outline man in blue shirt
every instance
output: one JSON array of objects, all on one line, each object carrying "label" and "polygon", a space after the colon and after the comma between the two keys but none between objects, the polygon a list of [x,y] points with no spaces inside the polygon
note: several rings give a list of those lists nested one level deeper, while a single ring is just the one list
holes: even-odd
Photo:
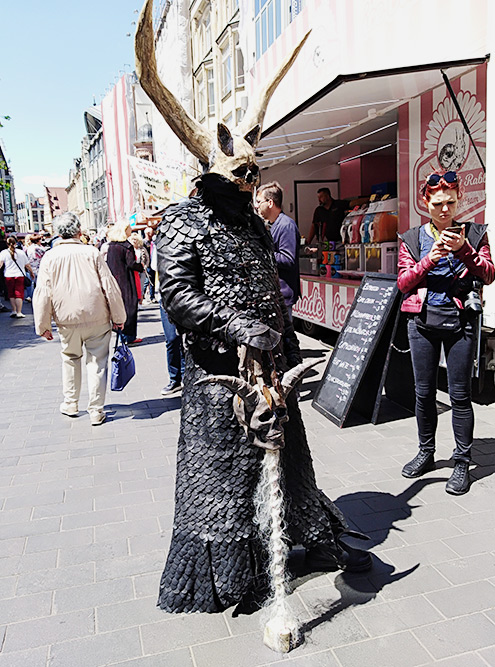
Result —
[{"label": "man in blue shirt", "polygon": [[292,307],[298,299],[300,294],[299,252],[300,244],[300,233],[294,220],[282,212],[283,191],[279,183],[272,182],[262,186],[257,190],[255,207],[258,213],[269,225],[275,248],[275,257],[279,275],[281,289],[291,320],[292,318]]}]

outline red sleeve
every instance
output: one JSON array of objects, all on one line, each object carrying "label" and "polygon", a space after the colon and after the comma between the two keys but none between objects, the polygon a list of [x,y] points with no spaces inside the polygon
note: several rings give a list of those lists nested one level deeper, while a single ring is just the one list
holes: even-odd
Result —
[{"label": "red sleeve", "polygon": [[477,251],[473,248],[467,240],[458,252],[454,253],[455,257],[464,263],[470,273],[480,279],[486,286],[495,280],[495,269],[493,261],[491,257],[490,248],[487,235],[485,234]]},{"label": "red sleeve", "polygon": [[419,262],[415,262],[409,251],[406,244],[402,242],[399,250],[398,263],[398,274],[397,283],[400,291],[404,293],[410,292],[422,282],[430,271],[436,264],[430,260],[428,253]]}]

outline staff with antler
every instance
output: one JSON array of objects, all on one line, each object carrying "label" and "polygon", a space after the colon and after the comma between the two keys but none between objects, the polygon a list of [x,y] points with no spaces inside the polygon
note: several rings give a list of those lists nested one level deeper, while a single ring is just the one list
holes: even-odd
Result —
[{"label": "staff with antler", "polygon": [[[143,87],[175,133],[204,166],[205,172],[197,184],[197,194],[181,203],[169,205],[157,230],[158,269],[162,304],[184,338],[186,362],[177,461],[174,529],[167,561],[160,584],[159,605],[168,612],[220,611],[247,599],[263,600],[267,593],[263,544],[254,522],[255,510],[253,499],[264,455],[260,447],[251,447],[252,429],[245,430],[235,414],[231,391],[221,384],[201,381],[220,374],[239,378],[237,348],[245,345],[253,355],[265,354],[261,372],[272,399],[273,412],[280,422],[284,416],[274,388],[282,386],[288,371],[302,362],[298,341],[281,295],[271,237],[254,210],[251,198],[260,178],[255,153],[268,100],[305,43],[305,38],[271,79],[235,134],[219,123],[216,135],[189,116],[158,77],[153,44],[152,0],[146,0],[136,33],[136,68]],[[288,541],[306,546],[308,568],[362,570],[372,565],[369,553],[344,548],[342,540],[348,527],[339,509],[317,488],[310,454],[297,401],[293,393],[284,398],[287,421],[282,426],[285,446],[280,451],[280,469],[288,502],[285,520]],[[266,441],[272,423],[260,414],[258,435]],[[238,405],[249,413],[252,400],[246,397]]]}]

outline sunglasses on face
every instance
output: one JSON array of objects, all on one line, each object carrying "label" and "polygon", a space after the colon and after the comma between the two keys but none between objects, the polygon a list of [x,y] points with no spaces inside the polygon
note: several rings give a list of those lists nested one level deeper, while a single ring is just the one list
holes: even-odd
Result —
[{"label": "sunglasses on face", "polygon": [[437,186],[442,179],[449,184],[458,182],[457,176],[456,172],[452,171],[448,171],[442,175],[435,173],[429,175],[426,180],[426,184],[429,186]]}]

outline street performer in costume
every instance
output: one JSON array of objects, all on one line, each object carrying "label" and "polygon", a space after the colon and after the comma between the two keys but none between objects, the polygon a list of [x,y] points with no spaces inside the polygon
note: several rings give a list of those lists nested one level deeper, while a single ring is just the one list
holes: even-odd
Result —
[{"label": "street performer in costume", "polygon": [[[174,529],[157,604],[168,612],[219,612],[241,601],[263,586],[265,561],[254,518],[253,496],[258,480],[263,451],[250,443],[250,438],[234,414],[232,392],[218,383],[198,382],[214,375],[238,376],[238,347],[254,348],[279,376],[302,361],[299,346],[280,289],[271,236],[253,209],[253,192],[260,179],[255,153],[268,100],[301,49],[304,39],[266,86],[253,111],[234,135],[220,123],[216,135],[189,116],[157,75],[152,26],[152,0],[146,0],[136,34],[136,67],[141,84],[174,132],[205,167],[205,175],[197,182],[197,195],[167,208],[157,231],[158,269],[162,304],[184,338],[186,361],[177,462]],[[291,543],[306,547],[306,566],[310,571],[365,571],[372,565],[370,553],[345,545],[342,538],[349,534],[343,514],[316,486],[315,475],[297,400],[293,392],[286,399],[288,420],[285,426],[285,446],[281,451],[286,510],[286,529]],[[258,424],[258,434],[263,438],[263,424]]]}]

